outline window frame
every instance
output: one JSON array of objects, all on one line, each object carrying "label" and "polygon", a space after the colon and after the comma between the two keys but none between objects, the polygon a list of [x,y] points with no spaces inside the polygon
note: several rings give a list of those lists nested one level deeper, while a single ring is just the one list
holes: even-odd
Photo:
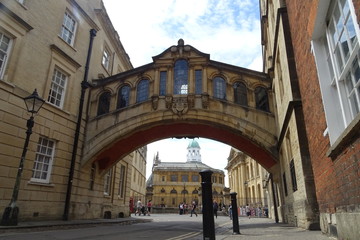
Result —
[{"label": "window frame", "polygon": [[145,78],[141,80],[140,80],[137,86],[137,90],[136,101],[137,103],[141,103],[147,101],[149,98],[149,86],[150,82],[149,79]]},{"label": "window frame", "polygon": [[104,178],[104,195],[106,196],[110,196],[111,194],[112,177],[113,168],[111,168],[105,173]]},{"label": "window frame", "polygon": [[160,71],[159,88],[159,96],[164,96],[166,95],[167,75],[167,71]]},{"label": "window frame", "polygon": [[111,64],[111,57],[112,55],[110,50],[106,47],[105,46],[103,51],[101,63],[103,67],[104,67],[107,72],[110,72]]},{"label": "window frame", "polygon": [[120,164],[119,181],[119,188],[118,195],[120,198],[124,198],[125,196],[125,187],[126,171],[126,167],[124,165]]},{"label": "window frame", "polygon": [[[266,88],[262,86],[257,86],[254,90],[255,99],[256,105],[256,109],[267,112],[270,112],[269,97],[268,92]],[[262,96],[259,94],[264,93],[264,95]]]},{"label": "window frame", "polygon": [[[53,71],[52,77],[51,78],[51,82],[48,95],[47,102],[52,105],[61,109],[63,109],[64,104],[65,100],[65,96],[67,91],[67,87],[70,75],[65,72],[56,66]],[[57,82],[53,79],[58,77],[56,73],[58,73],[66,77],[63,79],[64,78],[59,79],[65,84],[61,84]],[[59,97],[58,97],[60,94],[60,100]]]},{"label": "window frame", "polygon": [[[331,155],[333,150],[337,149],[341,142],[347,141],[347,137],[360,122],[360,116],[359,111],[356,115],[351,108],[351,104],[348,98],[348,90],[346,87],[346,78],[348,73],[352,70],[352,65],[355,58],[360,65],[360,31],[357,22],[357,16],[352,1],[348,0],[343,1],[347,4],[346,24],[352,23],[351,28],[353,28],[355,41],[353,45],[349,44],[349,56],[343,68],[337,63],[337,58],[334,51],[336,46],[333,37],[336,31],[331,31],[334,14],[334,8],[337,7],[340,9],[340,0],[332,0],[331,2],[324,1],[318,9],[317,15],[324,16],[316,19],[311,43],[316,65],[327,125],[324,135],[328,134],[330,141],[331,148],[329,154]],[[355,95],[357,100],[358,108],[360,108],[360,81],[358,80],[357,84],[353,87],[359,89]],[[350,26],[340,24],[342,29],[341,33],[348,33],[346,29]],[[344,57],[340,51],[340,56]],[[344,35],[336,35],[340,37]],[[349,39],[345,41],[349,43]]]},{"label": "window frame", "polygon": [[184,59],[179,59],[175,62],[174,67],[173,94],[176,95],[187,95],[189,91],[189,70],[188,61]]},{"label": "window frame", "polygon": [[4,58],[2,63],[0,67],[0,79],[2,80],[4,76],[5,72],[5,70],[9,61],[9,57],[11,53],[12,49],[13,42],[13,38],[4,32],[2,31],[0,31],[0,37],[1,35],[0,42],[0,46],[2,42],[2,40],[4,37],[4,36],[9,39],[9,44],[8,42],[6,52],[0,49],[0,51],[4,53]]},{"label": "window frame", "polygon": [[224,100],[226,100],[226,82],[224,78],[220,76],[218,76],[213,79],[213,97],[217,99]]},{"label": "window frame", "polygon": [[[67,9],[64,14],[63,21],[61,27],[60,35],[59,35],[61,39],[65,41],[65,42],[71,46],[74,46],[76,33],[77,31],[78,26],[78,22],[75,16]],[[72,32],[66,25],[65,22],[66,17],[70,18],[74,23],[73,30]],[[72,38],[71,38],[70,42],[68,41],[69,37],[65,37],[68,35],[63,35],[64,28],[65,29],[67,34],[68,33],[70,32],[72,34]]]},{"label": "window frame", "polygon": [[289,167],[291,177],[292,187],[293,192],[296,192],[298,189],[297,183],[296,172],[294,159],[293,158],[290,162]]},{"label": "window frame", "polygon": [[[120,109],[128,107],[130,105],[130,101],[131,87],[128,85],[124,85],[119,88],[118,94],[117,109]],[[123,101],[121,97],[125,94],[122,93],[124,93],[123,91],[126,87],[128,90],[126,91],[125,98]],[[125,101],[125,105],[123,104]]]},{"label": "window frame", "polygon": [[234,103],[238,104],[242,106],[248,106],[248,101],[247,97],[248,97],[247,91],[247,87],[246,86],[243,82],[239,81],[238,81],[233,84],[234,89]]},{"label": "window frame", "polygon": [[104,91],[99,95],[97,109],[97,116],[100,116],[106,114],[110,112],[111,96],[111,92],[109,91]]},{"label": "window frame", "polygon": [[194,76],[195,80],[195,94],[198,95],[202,94],[203,90],[202,92],[202,75],[203,73],[202,69],[195,69],[194,73],[195,77]]},{"label": "window frame", "polygon": [[[55,151],[56,147],[56,142],[53,140],[46,137],[40,136],[38,140],[36,153],[32,170],[32,175],[30,180],[31,182],[46,183],[50,183],[50,179],[52,174],[52,170],[54,162]],[[44,172],[46,173],[46,178],[36,177],[36,172],[40,172],[41,176]],[[44,160],[48,160],[47,166],[46,170],[44,171]],[[37,169],[39,165],[42,165],[41,169]],[[46,141],[48,142],[45,146],[44,142]],[[49,154],[48,150],[51,150],[51,153]],[[43,161],[39,161],[41,157]],[[50,145],[50,142],[52,146],[48,146]],[[42,151],[46,151],[45,153]]]}]

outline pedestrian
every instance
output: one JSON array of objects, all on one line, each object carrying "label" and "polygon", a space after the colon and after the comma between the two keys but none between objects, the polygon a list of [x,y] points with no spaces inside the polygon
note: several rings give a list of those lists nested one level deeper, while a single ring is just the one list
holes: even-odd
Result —
[{"label": "pedestrian", "polygon": [[196,203],[194,200],[192,203],[191,214],[190,218],[191,216],[192,218],[192,214],[195,214],[197,218],[196,208],[197,206],[196,207]]},{"label": "pedestrian", "polygon": [[136,204],[136,208],[135,217],[137,213],[138,215],[139,213],[139,217],[141,214],[141,210],[143,205],[142,204],[141,199],[139,199]]},{"label": "pedestrian", "polygon": [[181,216],[184,212],[184,207],[183,203],[180,203],[179,208],[179,213]]},{"label": "pedestrian", "polygon": [[251,214],[251,210],[248,204],[247,204],[245,208],[246,214],[250,220]]},{"label": "pedestrian", "polygon": [[153,200],[149,200],[147,204],[148,214],[149,217],[150,215],[152,206],[152,202],[151,201]]},{"label": "pedestrian", "polygon": [[213,209],[214,215],[217,219],[218,204],[216,200],[214,200],[213,203]]},{"label": "pedestrian", "polygon": [[230,205],[228,209],[228,213],[231,221],[232,219],[232,205]]}]

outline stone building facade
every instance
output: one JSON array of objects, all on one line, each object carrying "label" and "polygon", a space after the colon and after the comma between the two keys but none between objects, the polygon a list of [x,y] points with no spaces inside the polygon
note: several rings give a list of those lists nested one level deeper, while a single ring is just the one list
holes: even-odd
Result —
[{"label": "stone building facade", "polygon": [[272,177],[275,197],[274,206],[274,218],[277,214],[277,220],[307,229],[319,229],[318,207],[315,190],[313,171],[311,165],[308,142],[308,136],[305,130],[305,123],[301,95],[299,89],[299,83],[296,74],[295,63],[293,60],[293,52],[291,46],[291,39],[289,34],[287,14],[282,7],[283,1],[261,1],[261,15],[262,37],[264,64],[264,71],[268,73],[272,80],[272,89],[276,106],[275,116],[277,124],[278,154],[278,158],[279,162],[276,173],[272,172]]},{"label": "stone building facade", "polygon": [[151,200],[155,208],[171,208],[177,210],[180,203],[191,204],[194,200],[200,207],[202,206],[201,183],[200,171],[209,169],[213,172],[212,179],[213,199],[222,204],[229,204],[229,193],[225,186],[224,171],[212,168],[203,163],[201,159],[200,148],[198,142],[194,139],[189,144],[187,148],[188,152],[186,162],[162,162],[157,154],[154,158],[152,173],[147,182],[147,200]]},{"label": "stone building facade", "polygon": [[138,149],[133,152],[134,158],[133,156],[132,167],[133,168],[132,172],[130,188],[130,203],[129,201],[130,210],[133,210],[137,200],[141,199],[144,204],[146,192],[146,163],[147,155],[147,146],[145,146]]},{"label": "stone building facade", "polygon": [[[279,144],[280,158],[280,177],[284,177],[288,183],[282,182],[281,199],[285,200],[284,211],[300,212],[303,204],[299,196],[306,194],[311,195],[310,209],[319,220],[320,228],[325,233],[343,239],[360,239],[359,221],[360,217],[360,200],[359,196],[360,120],[359,42],[360,36],[359,24],[360,14],[360,0],[318,0],[314,1],[288,0],[269,0],[261,2],[262,28],[262,38],[264,49],[264,69],[272,78],[278,112],[279,134],[281,140]],[[298,191],[293,190],[291,164],[293,158]],[[313,184],[308,184],[314,181],[316,189],[316,195]],[[300,190],[301,185],[307,186]],[[288,123],[286,128],[281,127]]]},{"label": "stone building facade", "polygon": [[266,181],[267,181],[269,174],[262,166],[253,159],[247,155],[237,149],[231,148],[230,153],[228,159],[228,163],[225,169],[228,171],[229,187],[231,192],[237,192],[237,205],[241,207],[248,205],[253,208],[271,208],[272,204],[271,197],[271,189],[267,187]]},{"label": "stone building facade", "polygon": [[[80,157],[84,135],[86,114],[82,116],[77,149],[73,150],[82,87],[92,83],[92,79],[106,77],[133,68],[131,63],[107,14],[102,1],[98,0],[39,1],[33,0],[19,1],[5,0],[0,2],[0,126],[0,207],[2,211],[9,204],[25,139],[26,121],[30,116],[25,107],[23,98],[29,96],[36,88],[38,93],[46,102],[35,117],[35,123],[29,144],[21,179],[17,204],[20,210],[19,220],[61,219],[65,216],[65,205],[68,205],[68,218],[91,218],[125,216],[129,216],[129,200],[133,171],[142,172],[141,182],[144,182],[144,172],[137,170],[137,166],[131,167],[137,152],[132,153],[122,159],[105,171],[101,171],[97,164],[80,165]],[[66,202],[71,160],[75,150],[75,158],[70,201]],[[90,31],[95,33],[87,75],[85,80],[86,65],[91,36]],[[85,89],[85,107],[89,91]],[[86,107],[80,111],[86,112]]]}]

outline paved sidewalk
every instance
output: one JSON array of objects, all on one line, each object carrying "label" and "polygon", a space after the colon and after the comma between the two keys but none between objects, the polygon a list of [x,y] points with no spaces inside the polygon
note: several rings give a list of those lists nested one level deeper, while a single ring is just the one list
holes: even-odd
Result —
[{"label": "paved sidewalk", "polygon": [[65,221],[61,220],[43,221],[20,222],[19,222],[17,226],[0,226],[0,233],[7,231],[10,231],[15,229],[19,229],[44,228],[57,228],[64,227],[73,228],[86,225],[97,224],[121,224],[125,225],[139,223],[143,223],[152,221],[152,219],[145,219],[129,217],[129,218],[104,219],[81,220],[73,220]]},{"label": "paved sidewalk", "polygon": [[[330,238],[320,232],[322,231],[310,231],[280,223],[274,223],[273,219],[261,218],[255,218],[249,219],[245,217],[239,217],[240,234],[233,234],[232,222],[227,217],[221,218],[219,217],[215,222],[215,229],[216,240],[233,240],[237,239],[264,240],[262,239],[271,240],[331,240],[337,238]],[[136,217],[111,219],[78,220],[62,221],[63,220],[53,221],[19,222],[18,226],[0,226],[0,234],[9,231],[31,231],[35,229],[44,229],[45,228],[50,229],[54,228],[57,229],[62,228],[66,229],[71,228],[77,228],[92,224],[123,224],[125,225],[139,223],[151,222],[153,221],[152,217]],[[179,239],[203,240],[203,235],[202,233],[193,238],[180,237]],[[155,219],[166,217],[158,214]],[[176,215],[166,215],[169,217],[176,217]],[[201,222],[201,214],[199,219]],[[186,219],[190,220],[190,218],[182,218]]]},{"label": "paved sidewalk", "polygon": [[[312,231],[306,230],[299,228],[290,226],[287,224],[279,223],[275,223],[274,220],[266,218],[253,218],[249,219],[245,217],[240,217],[239,220],[240,234],[233,234],[233,230],[232,221],[230,224],[226,223],[218,225],[215,232],[216,240],[250,239],[253,240],[290,240],[324,240],[337,239],[335,238],[331,238],[325,235],[320,231]],[[201,240],[202,239],[202,235],[201,238],[195,238]]]}]

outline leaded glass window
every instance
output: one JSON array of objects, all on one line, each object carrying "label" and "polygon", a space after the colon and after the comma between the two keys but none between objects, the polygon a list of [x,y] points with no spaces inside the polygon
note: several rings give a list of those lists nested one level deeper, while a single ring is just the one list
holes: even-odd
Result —
[{"label": "leaded glass window", "polygon": [[256,107],[257,109],[269,112],[269,106],[268,95],[266,89],[262,87],[257,87],[254,92],[255,93]]},{"label": "leaded glass window", "polygon": [[199,94],[198,95],[202,93],[202,70],[195,70],[195,94]]},{"label": "leaded glass window", "polygon": [[137,103],[143,102],[147,100],[149,95],[149,80],[145,79],[144,79],[140,81],[137,87]]},{"label": "leaded glass window", "polygon": [[213,81],[213,84],[214,98],[222,99],[225,100],[226,98],[226,83],[224,79],[220,77],[215,77]]},{"label": "leaded glass window", "polygon": [[159,95],[161,96],[165,96],[166,94],[166,86],[167,76],[167,72],[165,71],[161,71],[160,74],[160,82]]},{"label": "leaded glass window", "polygon": [[130,86],[126,85],[119,89],[118,96],[117,109],[123,108],[129,106],[130,94]]},{"label": "leaded glass window", "polygon": [[176,61],[174,69],[174,94],[187,94],[188,92],[188,64],[186,60],[181,59],[181,60]]},{"label": "leaded glass window", "polygon": [[102,93],[99,98],[98,105],[98,110],[97,114],[98,116],[101,115],[108,113],[109,113],[110,105],[111,93],[107,91],[103,93]]},{"label": "leaded glass window", "polygon": [[234,99],[235,103],[240,104],[238,105],[248,106],[247,93],[247,89],[245,84],[240,82],[236,82],[234,85]]}]

